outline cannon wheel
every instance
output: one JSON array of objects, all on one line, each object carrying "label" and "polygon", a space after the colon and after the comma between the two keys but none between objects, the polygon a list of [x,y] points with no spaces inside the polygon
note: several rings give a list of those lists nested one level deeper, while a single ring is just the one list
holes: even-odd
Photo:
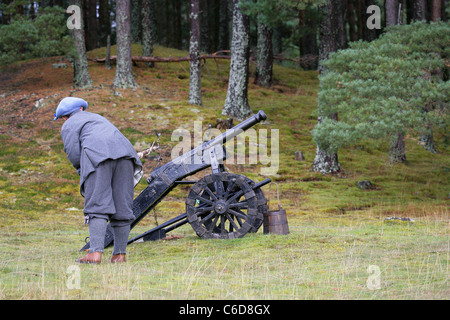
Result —
[{"label": "cannon wheel", "polygon": [[193,185],[186,200],[186,212],[188,221],[199,237],[210,239],[229,239],[242,237],[249,232],[256,232],[255,227],[259,228],[262,213],[259,213],[258,206],[258,199],[257,195],[250,185],[251,180],[241,175],[223,172],[221,173],[216,173],[205,176]]}]

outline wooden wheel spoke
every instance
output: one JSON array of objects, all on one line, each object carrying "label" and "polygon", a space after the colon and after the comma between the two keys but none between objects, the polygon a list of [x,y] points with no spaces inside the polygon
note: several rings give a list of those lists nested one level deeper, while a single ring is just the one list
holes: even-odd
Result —
[{"label": "wooden wheel spoke", "polygon": [[200,224],[203,224],[208,221],[212,219],[212,218],[217,214],[213,211],[201,220],[200,219]]},{"label": "wooden wheel spoke", "polygon": [[211,197],[214,201],[218,200],[217,196],[214,194],[208,186],[207,187],[206,185],[205,190]]},{"label": "wooden wheel spoke", "polygon": [[196,198],[202,203],[206,203],[209,204],[213,206],[214,204],[215,203],[211,200],[204,198],[200,196]]},{"label": "wooden wheel spoke", "polygon": [[239,211],[239,212],[232,209],[228,209],[228,212],[232,214],[237,217],[239,217],[245,220],[249,219],[247,218],[249,217],[245,214]]},{"label": "wooden wheel spoke", "polygon": [[236,198],[237,199],[245,193],[241,190],[239,191],[233,195],[230,199],[227,200],[227,204],[229,205],[235,202]]},{"label": "wooden wheel spoke", "polygon": [[229,181],[227,188],[223,197],[223,199],[227,200],[225,199],[227,199],[232,188],[235,184],[235,181],[231,181],[230,183]]},{"label": "wooden wheel spoke", "polygon": [[213,210],[213,206],[204,206],[200,207],[196,207],[195,206],[194,211],[197,215]]},{"label": "wooden wheel spoke", "polygon": [[227,213],[226,216],[230,223],[232,229],[233,227],[236,230],[238,230],[240,227],[237,225],[236,224],[234,221],[233,217],[231,216]]},{"label": "wooden wheel spoke", "polygon": [[230,208],[247,209],[248,209],[248,206],[247,201],[241,201],[243,202],[238,202],[230,204],[229,207]]},{"label": "wooden wheel spoke", "polygon": [[217,216],[216,214],[214,221],[208,226],[207,231],[207,232],[212,233],[214,229],[216,226],[217,221],[219,218],[218,214]]},{"label": "wooden wheel spoke", "polygon": [[225,222],[226,220],[222,214],[220,217],[220,232],[221,234],[225,234],[226,230],[225,229]]}]

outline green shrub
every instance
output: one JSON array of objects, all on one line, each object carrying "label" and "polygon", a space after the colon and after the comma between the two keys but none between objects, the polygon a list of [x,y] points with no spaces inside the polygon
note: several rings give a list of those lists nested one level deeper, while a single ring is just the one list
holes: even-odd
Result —
[{"label": "green shrub", "polygon": [[[327,71],[320,78],[320,89],[318,97],[319,112],[323,118],[321,123],[315,127],[312,133],[315,141],[322,149],[334,152],[343,147],[351,145],[368,138],[372,139],[389,138],[400,133],[419,133],[424,126],[440,123],[447,115],[449,83],[441,78],[446,67],[445,62],[449,55],[450,39],[450,25],[444,22],[430,23],[419,22],[414,24],[394,27],[378,39],[369,43],[361,41],[352,43],[348,49],[331,54],[329,59],[323,63]],[[332,120],[328,116],[338,113],[339,121]],[[425,109],[433,111],[424,113]]]},{"label": "green shrub", "polygon": [[71,37],[69,36],[66,24],[66,19],[62,8],[56,6],[46,8],[33,20],[29,20],[27,17],[15,16],[9,25],[0,26],[0,65],[31,58],[52,56],[59,55],[64,55],[71,51],[73,46]]}]

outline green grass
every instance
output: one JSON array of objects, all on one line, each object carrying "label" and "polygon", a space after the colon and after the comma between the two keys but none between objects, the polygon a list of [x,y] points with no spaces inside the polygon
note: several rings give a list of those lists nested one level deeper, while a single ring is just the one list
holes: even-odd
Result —
[{"label": "green grass", "polygon": [[[82,224],[83,198],[79,195],[78,176],[65,156],[59,132],[61,123],[51,121],[54,108],[61,97],[71,94],[88,99],[90,110],[108,117],[139,149],[153,142],[155,130],[161,133],[161,152],[164,163],[170,160],[170,151],[177,142],[170,139],[173,129],[184,128],[193,131],[193,121],[202,121],[203,130],[220,118],[227,88],[229,61],[208,61],[203,73],[203,107],[187,104],[189,79],[187,63],[159,63],[152,69],[140,64],[132,69],[140,87],[135,90],[118,90],[119,96],[110,89],[115,71],[91,62],[89,67],[95,88],[72,92],[70,77],[41,94],[47,96],[58,93],[58,97],[48,98],[43,108],[26,112],[35,101],[23,99],[23,91],[0,104],[0,211],[0,299],[353,299],[448,299],[449,220],[448,203],[450,168],[445,132],[437,132],[435,137],[439,155],[428,153],[417,143],[417,137],[406,137],[407,164],[391,165],[388,160],[388,144],[384,141],[368,141],[338,152],[343,171],[339,175],[327,176],[310,171],[316,148],[310,133],[317,121],[316,104],[318,86],[317,72],[274,66],[274,85],[272,89],[261,89],[250,82],[249,99],[253,111],[264,110],[268,116],[266,123],[256,125],[255,129],[278,129],[280,134],[280,168],[271,179],[279,184],[281,204],[288,214],[290,234],[285,236],[263,234],[262,229],[241,239],[219,241],[199,239],[188,224],[172,233],[183,236],[180,240],[139,243],[128,246],[128,264],[114,265],[107,262],[112,250],[107,248],[102,264],[97,266],[79,265],[81,287],[70,290],[71,269],[89,231]],[[159,224],[185,211],[184,201],[190,186],[179,186],[155,208]],[[262,165],[227,164],[228,171],[245,175],[256,181],[265,179],[260,170]],[[149,214],[131,233],[136,235],[154,227],[154,214]],[[186,56],[187,52],[157,47],[155,56]],[[379,289],[372,290],[367,285],[374,274],[367,269],[374,265],[379,271]],[[372,190],[360,190],[355,186],[359,180],[370,180],[376,187]],[[264,191],[272,209],[276,208],[276,195],[265,186]],[[412,217],[416,222],[384,221],[387,216]],[[154,161],[145,160],[145,178],[158,165]],[[104,56],[104,47],[89,53],[91,58]],[[294,152],[302,150],[306,161],[294,161]],[[136,188],[136,195],[148,185],[144,178]],[[36,83],[36,98],[45,86]],[[53,61],[48,57],[38,67],[50,65]],[[141,48],[133,44],[133,54],[140,55]],[[11,85],[11,91],[22,87]],[[15,103],[15,99],[28,104]]]},{"label": "green grass", "polygon": [[[383,221],[380,216],[356,213],[351,215],[335,215],[317,214],[289,217],[290,235],[266,235],[260,232],[238,239],[225,241],[205,240],[196,237],[188,227],[184,227],[176,233],[185,235],[181,240],[133,244],[128,247],[129,262],[123,265],[104,263],[96,266],[80,265],[80,288],[71,288],[73,260],[80,255],[72,248],[87,231],[80,227],[61,227],[56,222],[40,228],[35,224],[25,224],[25,231],[7,228],[1,234],[2,247],[0,271],[2,280],[0,291],[1,299],[359,299],[447,299],[449,291],[448,282],[448,222],[439,217],[427,217],[413,223]],[[374,274],[368,272],[369,265],[379,269],[379,289],[368,286],[369,277]],[[112,250],[106,249],[104,261],[110,256]]]}]

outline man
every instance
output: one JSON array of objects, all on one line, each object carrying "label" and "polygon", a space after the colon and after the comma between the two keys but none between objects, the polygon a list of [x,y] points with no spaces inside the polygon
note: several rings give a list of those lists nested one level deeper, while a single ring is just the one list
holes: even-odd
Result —
[{"label": "man", "polygon": [[89,253],[75,262],[82,263],[100,263],[104,249],[104,242],[108,219],[114,234],[114,247],[111,262],[125,262],[126,249],[131,223],[134,219],[132,208],[135,186],[142,177],[142,164],[135,150],[129,141],[115,126],[102,116],[85,111],[88,105],[85,100],[73,97],[68,97],[61,100],[56,110],[55,119],[61,118],[65,120],[61,130],[61,134],[64,145],[64,150],[80,177],[80,192],[85,200],[84,210],[85,222],[89,224],[90,246]]}]

